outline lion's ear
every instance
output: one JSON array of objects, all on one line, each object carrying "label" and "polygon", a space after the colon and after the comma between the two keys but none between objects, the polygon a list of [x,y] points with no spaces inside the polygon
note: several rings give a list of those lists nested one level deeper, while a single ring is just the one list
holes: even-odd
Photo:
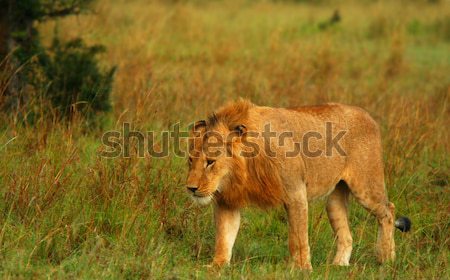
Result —
[{"label": "lion's ear", "polygon": [[238,133],[239,136],[242,136],[247,130],[246,126],[242,124],[241,124],[237,126],[232,130],[237,133]]},{"label": "lion's ear", "polygon": [[194,134],[196,132],[203,133],[206,129],[206,127],[207,125],[205,120],[201,120],[194,122],[191,126],[190,130],[191,134]]}]

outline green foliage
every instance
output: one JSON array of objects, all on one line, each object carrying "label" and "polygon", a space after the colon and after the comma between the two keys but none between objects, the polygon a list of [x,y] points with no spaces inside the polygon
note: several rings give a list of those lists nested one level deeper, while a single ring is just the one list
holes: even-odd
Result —
[{"label": "green foliage", "polygon": [[446,16],[437,19],[429,23],[424,23],[416,19],[409,22],[407,26],[407,30],[410,35],[417,36],[426,35],[424,36],[434,37],[439,40],[450,41],[450,16]]},{"label": "green foliage", "polygon": [[54,108],[64,115],[68,116],[75,105],[77,111],[81,110],[87,113],[102,111],[106,111],[110,109],[109,94],[112,88],[113,76],[116,68],[112,68],[106,71],[100,71],[96,56],[105,50],[103,46],[98,45],[94,46],[86,46],[81,39],[75,39],[63,44],[56,36],[46,58],[40,60],[40,65],[45,75],[45,81],[49,81],[45,95],[51,102]]},{"label": "green foliage", "polygon": [[30,86],[37,96],[43,96],[51,106],[53,112],[57,112],[57,116],[63,118],[70,118],[74,110],[83,112],[85,116],[90,117],[96,112],[103,112],[110,109],[109,95],[112,89],[113,76],[115,71],[114,67],[107,70],[100,69],[97,59],[97,55],[105,50],[103,46],[98,45],[92,46],[86,46],[80,38],[63,43],[56,34],[51,48],[46,49],[41,45],[39,35],[33,23],[37,21],[44,21],[51,18],[81,13],[92,0],[67,1],[67,0],[52,1],[40,0],[42,1],[24,0],[12,1],[0,0],[8,9],[8,21],[5,25],[10,33],[8,40],[14,42],[14,57],[18,65],[23,65],[22,69],[18,76],[20,84],[14,91],[26,91],[22,94],[28,97],[23,100],[30,101]]}]

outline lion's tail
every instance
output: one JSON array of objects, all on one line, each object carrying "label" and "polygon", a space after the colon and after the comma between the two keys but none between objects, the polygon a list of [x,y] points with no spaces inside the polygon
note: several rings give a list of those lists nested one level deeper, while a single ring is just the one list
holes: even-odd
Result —
[{"label": "lion's tail", "polygon": [[408,217],[402,216],[395,221],[395,227],[399,229],[400,231],[404,232],[408,232],[411,228],[411,221]]}]

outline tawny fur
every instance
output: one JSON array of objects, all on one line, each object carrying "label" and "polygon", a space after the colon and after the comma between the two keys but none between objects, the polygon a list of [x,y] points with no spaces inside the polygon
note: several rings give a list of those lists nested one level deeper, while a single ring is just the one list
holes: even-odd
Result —
[{"label": "tawny fur", "polygon": [[[377,249],[379,262],[391,260],[395,257],[393,234],[394,205],[388,201],[384,183],[381,141],[378,126],[368,113],[359,108],[340,104],[330,104],[292,108],[274,108],[257,106],[247,101],[242,100],[225,106],[209,117],[207,121],[197,123],[191,135],[190,164],[187,185],[197,187],[193,195],[196,200],[202,203],[213,199],[215,207],[216,239],[215,264],[222,265],[230,262],[232,249],[239,227],[239,209],[248,205],[255,205],[263,208],[284,205],[288,213],[289,231],[289,249],[295,264],[304,269],[311,269],[308,235],[308,202],[320,197],[328,196],[327,213],[336,236],[337,250],[334,263],[338,265],[348,265],[352,248],[352,239],[348,221],[348,197],[351,193],[360,204],[377,218],[379,226],[379,235]],[[292,132],[294,136],[285,140],[284,145],[271,144],[272,149],[276,154],[275,158],[266,154],[263,138],[252,136],[250,132],[262,133],[266,124],[271,125],[271,131],[279,133]],[[327,150],[326,141],[326,122],[331,124],[333,137],[341,131],[346,131],[339,143],[344,153],[339,153],[335,149]],[[293,157],[286,156],[286,152],[295,150],[295,143],[301,143],[304,135],[312,132],[323,136],[308,139],[308,149]],[[223,142],[212,150],[223,155],[214,157],[205,152],[205,144],[212,134],[222,136]],[[253,157],[244,157],[241,153],[250,151],[248,146],[243,144],[247,139],[256,144],[260,152]],[[209,166],[207,160],[215,162]],[[324,151],[319,156],[316,151]],[[277,143],[278,137],[271,140]],[[231,134],[235,137],[227,138]]]}]

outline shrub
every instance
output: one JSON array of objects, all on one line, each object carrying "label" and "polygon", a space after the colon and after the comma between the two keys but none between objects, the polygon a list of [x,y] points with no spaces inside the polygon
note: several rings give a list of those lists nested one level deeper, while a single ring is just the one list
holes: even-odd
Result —
[{"label": "shrub", "polygon": [[56,36],[52,45],[45,57],[39,61],[40,66],[44,74],[44,82],[48,82],[48,86],[44,94],[50,101],[53,107],[63,116],[70,116],[73,109],[83,112],[90,116],[95,112],[102,112],[110,109],[110,105],[109,96],[112,88],[113,76],[115,71],[114,67],[103,72],[98,66],[97,55],[105,50],[103,46],[86,46],[81,39],[75,39],[63,44]]},{"label": "shrub", "polygon": [[25,105],[32,103],[34,93],[38,94],[40,104],[49,103],[59,118],[71,118],[73,111],[83,112],[85,116],[90,117],[96,112],[106,112],[110,107],[109,95],[111,91],[115,68],[103,70],[98,65],[97,55],[105,50],[103,46],[86,46],[81,39],[76,39],[63,43],[55,36],[52,46],[47,50],[41,45],[35,23],[47,20],[46,19],[81,13],[92,0],[77,0],[73,1],[61,0],[52,1],[40,0],[0,0],[0,4],[3,8],[0,13],[0,61],[9,56],[8,63],[4,63],[1,70],[7,69],[20,70],[9,80],[7,87],[2,89],[0,101],[6,109],[13,110]]}]

